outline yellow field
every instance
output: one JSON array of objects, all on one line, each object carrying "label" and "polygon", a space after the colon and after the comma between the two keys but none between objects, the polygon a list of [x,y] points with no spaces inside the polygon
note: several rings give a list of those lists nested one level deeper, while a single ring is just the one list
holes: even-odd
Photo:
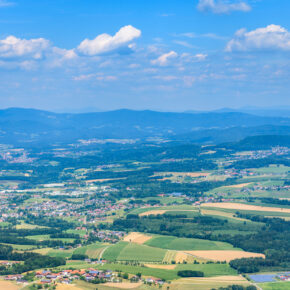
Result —
[{"label": "yellow field", "polygon": [[104,284],[106,286],[107,286],[120,289],[134,289],[142,285],[142,282],[134,283],[126,282],[118,283],[109,282]]},{"label": "yellow field", "polygon": [[72,284],[67,285],[65,284],[57,284],[57,286],[56,290],[82,290],[82,289]]},{"label": "yellow field", "polygon": [[245,258],[258,257],[265,258],[265,254],[254,253],[242,251],[238,251],[224,250],[226,251],[221,250],[213,251],[215,250],[211,250],[207,251],[186,251],[184,252],[200,258],[205,259],[217,261],[226,261],[228,262],[235,259]]},{"label": "yellow field", "polygon": [[276,212],[285,213],[290,213],[290,209],[286,208],[270,207],[258,206],[245,204],[235,203],[225,203],[219,202],[221,203],[205,203],[200,206],[205,207],[222,208],[227,209],[244,210],[257,211]]},{"label": "yellow field", "polygon": [[85,180],[86,183],[103,182],[110,181],[120,180],[125,178],[108,178],[106,179],[97,179]]},{"label": "yellow field", "polygon": [[[239,285],[247,286],[251,285],[244,277],[240,276],[216,276],[218,277],[196,278],[185,278],[179,279],[170,284],[170,289],[173,290],[188,290],[192,289],[205,290],[209,290],[214,288],[216,289],[220,287],[225,287],[229,285],[234,285],[232,284]],[[162,288],[165,289],[167,288]]]},{"label": "yellow field", "polygon": [[20,289],[20,287],[12,282],[8,281],[0,280],[0,289],[11,290],[16,290]]},{"label": "yellow field", "polygon": [[168,250],[165,255],[162,262],[171,264],[172,261],[175,261],[175,256],[176,258],[177,251],[172,250]]},{"label": "yellow field", "polygon": [[148,236],[141,233],[135,232],[133,232],[131,233],[125,237],[124,236],[124,241],[131,242],[139,244],[143,244],[144,243],[152,238],[152,236]]},{"label": "yellow field", "polygon": [[253,183],[244,183],[240,184],[226,186],[223,186],[223,188],[242,188],[252,184]]},{"label": "yellow field", "polygon": [[183,263],[183,261],[187,261],[189,255],[184,252],[177,252],[176,257],[175,255],[175,259],[176,263]]},{"label": "yellow field", "polygon": [[51,248],[41,248],[43,249],[38,249],[31,251],[37,253],[44,255],[48,254],[49,251],[53,249]]},{"label": "yellow field", "polygon": [[163,214],[167,211],[165,210],[152,210],[150,211],[149,211],[139,214],[139,216],[145,216],[154,215]]},{"label": "yellow field", "polygon": [[162,269],[171,270],[175,269],[176,265],[163,265],[159,264],[161,265],[153,264],[145,264],[145,266],[149,268]]},{"label": "yellow field", "polygon": [[17,225],[16,224],[16,229],[29,229],[42,228],[46,228],[43,226],[41,226],[24,223],[22,223]]}]

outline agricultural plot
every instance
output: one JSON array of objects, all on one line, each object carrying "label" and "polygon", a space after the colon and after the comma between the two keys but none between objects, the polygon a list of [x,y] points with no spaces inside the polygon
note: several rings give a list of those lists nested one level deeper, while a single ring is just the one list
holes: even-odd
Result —
[{"label": "agricultural plot", "polygon": [[245,258],[257,258],[255,257],[261,258],[265,258],[265,254],[254,253],[242,251],[186,251],[186,253],[190,254],[196,257],[208,260],[219,261],[225,261],[230,262],[231,260]]},{"label": "agricultural plot", "polygon": [[45,228],[47,227],[36,225],[30,224],[23,222],[21,224],[17,224],[16,227],[16,229],[30,229],[41,228]]},{"label": "agricultural plot", "polygon": [[129,242],[140,244],[144,244],[144,243],[152,238],[152,236],[145,235],[141,233],[131,232],[133,233],[131,233],[125,237],[124,236],[124,241]]},{"label": "agricultural plot", "polygon": [[264,290],[289,290],[290,288],[290,282],[273,282],[271,283],[263,283],[259,284],[259,288],[260,287]]},{"label": "agricultural plot", "polygon": [[232,285],[236,285],[249,286],[250,284],[246,279],[241,276],[216,276],[218,277],[204,278],[186,278],[180,279],[171,283],[170,289],[175,290],[192,290],[190,289],[207,290],[216,289],[222,287],[226,287]]},{"label": "agricultural plot", "polygon": [[290,208],[269,207],[263,206],[257,206],[248,204],[236,203],[229,203],[223,202],[225,203],[206,203],[201,205],[202,207],[211,208],[218,208],[229,209],[240,210],[255,211],[272,212],[285,213],[290,214]]},{"label": "agricultural plot", "polygon": [[240,249],[235,249],[231,244],[223,242],[219,242],[199,239],[181,238],[179,238],[171,236],[156,236],[151,239],[145,243],[147,245],[152,247],[156,247],[166,249],[183,251],[188,250],[238,250]]},{"label": "agricultural plot", "polygon": [[110,261],[116,261],[120,253],[128,244],[127,242],[120,242],[114,245],[110,246],[104,251],[103,256],[104,259]]},{"label": "agricultural plot", "polygon": [[0,281],[0,289],[11,290],[17,290],[21,288],[20,286],[15,283],[7,281],[1,280]]},{"label": "agricultural plot", "polygon": [[87,255],[89,258],[94,259],[99,259],[100,257],[100,255],[105,248],[106,247],[104,244],[100,243],[95,243],[90,245],[78,248],[72,253],[76,254],[80,254]]},{"label": "agricultural plot", "polygon": [[59,240],[64,242],[65,243],[70,243],[74,242],[75,239],[71,238],[50,238],[50,236],[48,235],[34,235],[32,236],[26,236],[26,238],[39,241],[50,240]]},{"label": "agricultural plot", "polygon": [[60,250],[49,248],[41,248],[43,249],[39,249],[33,250],[33,252],[38,253],[43,255],[47,255],[51,257],[55,257],[70,258],[73,252],[73,250]]},{"label": "agricultural plot", "polygon": [[166,253],[166,250],[157,248],[155,248],[143,245],[133,244],[128,244],[120,253],[117,258],[118,260],[123,261],[131,261],[152,262],[162,262],[163,259]]}]

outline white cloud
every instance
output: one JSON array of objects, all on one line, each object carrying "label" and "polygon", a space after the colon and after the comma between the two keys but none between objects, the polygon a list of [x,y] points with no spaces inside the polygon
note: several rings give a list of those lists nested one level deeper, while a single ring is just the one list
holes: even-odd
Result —
[{"label": "white cloud", "polygon": [[202,61],[206,59],[207,58],[207,54],[205,54],[199,53],[201,54],[197,54],[194,56],[197,60]]},{"label": "white cloud", "polygon": [[241,1],[237,2],[238,1],[218,0],[199,0],[198,6],[197,7],[199,11],[208,11],[212,12],[216,14],[220,14],[229,13],[234,11],[238,11],[247,12],[251,10],[251,7],[245,2]]},{"label": "white cloud", "polygon": [[264,28],[260,28],[247,32],[245,28],[237,31],[233,39],[229,41],[226,47],[226,51],[230,52],[235,51],[243,51],[266,50],[281,50],[290,51],[290,32],[284,28],[278,25],[271,24]]},{"label": "white cloud", "polygon": [[188,63],[189,62],[194,62],[207,60],[206,59],[208,55],[207,54],[199,53],[194,55],[187,53],[183,53],[181,56],[181,58],[183,61]]},{"label": "white cloud", "polygon": [[8,36],[8,37],[2,40],[0,40],[0,57],[3,58],[11,58],[26,57],[30,57],[34,59],[38,59],[42,58],[43,54],[44,51],[47,50],[50,45],[49,41],[43,38],[33,39],[29,39],[31,40],[17,38],[14,36]]},{"label": "white cloud", "polygon": [[179,55],[174,51],[170,51],[170,52],[163,54],[156,59],[151,61],[152,64],[157,65],[164,66],[168,65],[170,60],[175,58]]},{"label": "white cloud", "polygon": [[83,40],[78,47],[78,51],[85,55],[89,55],[90,56],[108,53],[117,51],[124,48],[132,48],[130,43],[135,39],[141,36],[141,31],[137,29],[130,25],[122,27],[114,36],[105,33],[97,36],[94,40],[87,39]]},{"label": "white cloud", "polygon": [[2,7],[6,7],[15,5],[15,3],[4,0],[0,0],[0,9]]},{"label": "white cloud", "polygon": [[116,81],[117,79],[117,77],[112,75],[104,75],[101,73],[97,73],[95,74],[85,74],[73,77],[73,80],[78,81],[94,80],[101,81]]}]

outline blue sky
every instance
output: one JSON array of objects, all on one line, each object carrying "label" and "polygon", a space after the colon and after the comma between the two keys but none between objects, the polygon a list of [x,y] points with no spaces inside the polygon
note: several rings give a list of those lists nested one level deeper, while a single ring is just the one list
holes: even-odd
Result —
[{"label": "blue sky", "polygon": [[1,108],[12,107],[30,107],[58,111],[107,110],[123,108],[160,110],[165,111],[208,110],[226,107],[236,108],[245,106],[276,107],[290,106],[290,67],[290,17],[290,0],[114,0],[0,0],[0,94]]}]

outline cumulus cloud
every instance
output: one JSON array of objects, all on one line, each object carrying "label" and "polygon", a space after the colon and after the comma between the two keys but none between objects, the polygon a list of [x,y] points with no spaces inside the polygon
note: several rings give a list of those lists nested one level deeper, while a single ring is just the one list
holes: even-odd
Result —
[{"label": "cumulus cloud", "polygon": [[199,11],[203,11],[204,12],[208,11],[212,12],[216,14],[222,14],[229,13],[234,11],[238,11],[247,12],[251,10],[251,8],[246,2],[240,1],[239,2],[230,0],[231,1],[225,0],[199,0],[198,5],[197,7]]},{"label": "cumulus cloud", "polygon": [[170,60],[175,58],[179,55],[174,51],[170,51],[170,52],[163,54],[156,59],[151,61],[152,64],[155,65],[164,66],[168,65]]},{"label": "cumulus cloud", "polygon": [[96,55],[119,51],[125,48],[132,48],[131,42],[135,39],[141,37],[141,31],[137,29],[130,25],[128,25],[123,27],[113,36],[105,33],[97,36],[96,38],[91,40],[87,39],[83,40],[77,48],[80,53],[91,56]]},{"label": "cumulus cloud", "polygon": [[245,28],[237,31],[233,39],[229,41],[226,47],[226,51],[230,52],[235,51],[243,51],[266,50],[279,50],[290,51],[290,32],[281,26],[272,24],[264,28],[260,28],[248,32]]},{"label": "cumulus cloud", "polygon": [[34,59],[38,59],[42,58],[43,54],[44,51],[47,50],[50,45],[50,42],[44,38],[32,39],[26,40],[28,39],[21,39],[14,36],[8,36],[8,37],[2,40],[0,40],[0,58],[5,58],[30,57]]}]

